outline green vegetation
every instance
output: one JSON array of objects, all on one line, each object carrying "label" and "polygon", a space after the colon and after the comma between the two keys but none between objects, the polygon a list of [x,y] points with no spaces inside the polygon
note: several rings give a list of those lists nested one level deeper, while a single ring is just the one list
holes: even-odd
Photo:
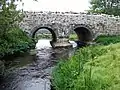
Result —
[{"label": "green vegetation", "polygon": [[69,39],[70,40],[77,40],[78,39],[77,34],[70,34]]},{"label": "green vegetation", "polygon": [[95,41],[97,43],[101,43],[99,44],[105,45],[114,44],[120,42],[120,36],[115,35],[117,36],[113,35],[115,36],[106,36],[102,35],[102,36],[97,37]]},{"label": "green vegetation", "polygon": [[[106,46],[100,45],[102,46],[91,46],[83,48],[77,51],[75,55],[67,60],[61,61],[56,67],[54,71],[53,69],[53,78],[52,83],[55,90],[120,90],[120,73],[119,75],[120,69],[120,43],[115,44],[111,44],[110,43],[115,43],[119,41],[115,40],[117,41],[115,42],[112,42],[117,38],[114,38],[114,40],[111,40],[112,36],[110,36],[108,40],[107,38],[107,43],[106,42],[102,44],[108,45],[107,44],[111,45]],[[103,35],[101,40],[100,37],[97,40],[102,43],[107,37],[104,36]],[[119,37],[118,35],[117,37]]]},{"label": "green vegetation", "polygon": [[119,8],[120,4],[120,0],[91,0],[90,2],[91,6],[89,12],[96,13],[102,13],[111,15],[115,15],[118,16],[119,15],[120,17],[120,6]]},{"label": "green vegetation", "polygon": [[17,53],[21,53],[25,52],[34,46],[33,41],[32,43],[32,39],[28,38],[26,34],[20,29],[19,28],[15,28],[9,31],[7,36],[6,37],[1,39],[0,37],[0,57],[3,57],[7,55],[11,55]]},{"label": "green vegetation", "polygon": [[39,40],[37,39],[43,39],[43,38],[47,39],[51,39],[52,37],[52,35],[50,34],[38,34],[40,35],[36,35],[35,38],[35,39]]},{"label": "green vegetation", "polygon": [[0,58],[4,57],[5,56],[11,55],[13,54],[22,53],[26,51],[28,50],[26,49],[30,49],[33,45],[32,43],[33,43],[31,39],[27,37],[27,36],[20,28],[19,30],[19,25],[18,25],[21,21],[23,19],[23,15],[21,11],[17,11],[16,9],[16,5],[14,4],[16,0],[4,0],[0,1],[0,8],[1,6],[0,11]]}]

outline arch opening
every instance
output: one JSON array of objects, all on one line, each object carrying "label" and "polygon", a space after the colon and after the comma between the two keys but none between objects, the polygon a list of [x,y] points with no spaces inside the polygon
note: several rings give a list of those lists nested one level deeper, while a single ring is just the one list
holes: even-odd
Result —
[{"label": "arch opening", "polygon": [[[40,30],[42,33],[45,33],[46,35],[48,35],[48,38],[52,38],[51,42],[56,42],[57,41],[57,38],[55,32],[51,28],[48,28],[48,27],[39,27],[39,28],[37,28],[36,30],[34,30],[34,32],[32,33],[32,37],[34,39],[36,38],[36,35],[37,33],[40,33]],[[51,33],[51,37],[49,37]],[[48,32],[46,32],[47,30]],[[49,33],[49,32],[51,32]],[[39,35],[39,36],[41,36]],[[39,31],[39,32],[38,31]]]},{"label": "arch opening", "polygon": [[86,43],[92,41],[93,37],[92,34],[88,28],[84,27],[78,27],[73,30],[76,32],[76,33],[79,41],[86,42]]}]

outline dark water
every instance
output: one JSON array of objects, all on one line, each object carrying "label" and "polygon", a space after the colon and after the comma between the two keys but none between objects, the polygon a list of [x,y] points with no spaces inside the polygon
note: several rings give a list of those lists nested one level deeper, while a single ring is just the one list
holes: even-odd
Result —
[{"label": "dark water", "polygon": [[[67,49],[63,48],[53,49],[50,44],[49,41],[50,40],[39,40],[39,41],[36,45],[36,55],[26,55],[22,57],[18,57],[13,59],[12,61],[11,59],[5,64],[6,72],[5,76],[0,82],[0,90],[50,90],[50,77],[51,79],[50,75],[54,66],[55,66],[58,61],[59,63],[60,58],[62,58],[66,59],[72,55],[73,55],[75,49],[71,48]],[[70,42],[73,43],[74,45],[74,42]],[[74,46],[75,48],[75,45]]]}]

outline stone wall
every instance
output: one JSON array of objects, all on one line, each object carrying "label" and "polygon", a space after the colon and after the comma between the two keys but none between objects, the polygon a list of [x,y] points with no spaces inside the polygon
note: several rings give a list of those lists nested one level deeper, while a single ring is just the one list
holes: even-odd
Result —
[{"label": "stone wall", "polygon": [[108,15],[92,15],[84,13],[75,13],[65,12],[67,13],[59,12],[25,12],[25,17],[23,21],[21,22],[20,27],[27,32],[30,33],[34,30],[34,28],[38,26],[42,27],[46,26],[44,27],[49,27],[53,29],[58,37],[60,37],[64,31],[64,34],[67,36],[69,36],[69,35],[76,27],[80,27],[85,26],[83,27],[88,27],[93,34],[94,37],[96,37],[101,34],[105,34],[116,35],[120,34],[120,18],[118,17],[113,17],[112,15],[112,17]]}]

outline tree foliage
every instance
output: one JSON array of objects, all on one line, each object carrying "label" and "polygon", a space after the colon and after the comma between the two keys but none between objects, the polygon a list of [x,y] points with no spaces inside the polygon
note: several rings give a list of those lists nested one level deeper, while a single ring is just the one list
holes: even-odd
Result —
[{"label": "tree foliage", "polygon": [[119,15],[120,17],[120,0],[91,0],[90,2],[91,6],[89,12],[96,13],[102,13],[111,15],[115,15],[115,16]]},{"label": "tree foliage", "polygon": [[18,26],[18,24],[22,19],[22,15],[23,17],[22,13],[19,12],[21,11],[17,11],[16,8],[15,0],[0,0],[0,35],[1,39],[3,36],[5,38],[7,36],[7,32],[13,28]]},{"label": "tree foliage", "polygon": [[23,14],[22,10],[16,10],[17,5],[14,3],[19,2],[23,3],[22,2],[22,0],[0,0],[0,59],[6,56],[8,56],[13,54],[25,52],[31,48],[34,47],[34,42],[33,44],[32,39],[27,36],[19,27],[19,21],[20,23],[23,18]]}]

